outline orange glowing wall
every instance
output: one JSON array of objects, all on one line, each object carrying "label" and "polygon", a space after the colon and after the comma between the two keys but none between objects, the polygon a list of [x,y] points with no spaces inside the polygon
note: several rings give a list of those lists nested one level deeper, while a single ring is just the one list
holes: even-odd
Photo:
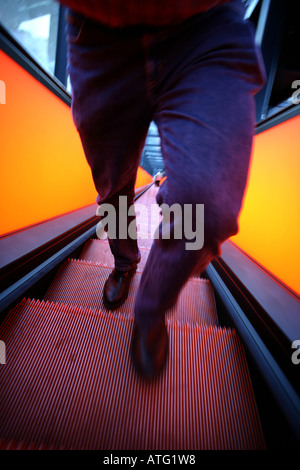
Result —
[{"label": "orange glowing wall", "polygon": [[300,124],[300,115],[256,135],[254,139],[252,162],[244,204],[239,220],[240,232],[230,239],[285,284],[299,294],[300,290],[300,282],[299,267],[300,263],[299,248],[300,220],[300,142],[299,136]]},{"label": "orange glowing wall", "polygon": [[[0,134],[1,138],[0,161],[0,236],[4,234],[51,218],[94,203],[96,196],[90,170],[83,153],[80,140],[72,120],[70,108],[2,51],[0,51],[0,80],[5,83],[6,93],[5,104],[0,104]],[[135,185],[140,186],[152,181],[152,177],[140,169]]]},{"label": "orange glowing wall", "polygon": [[135,184],[135,188],[138,188],[144,186],[153,182],[153,177],[146,171],[143,168],[139,167],[138,169],[137,176]]}]

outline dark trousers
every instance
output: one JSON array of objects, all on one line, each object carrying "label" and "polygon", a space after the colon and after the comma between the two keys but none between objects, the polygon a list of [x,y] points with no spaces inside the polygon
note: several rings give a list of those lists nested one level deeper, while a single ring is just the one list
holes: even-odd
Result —
[{"label": "dark trousers", "polygon": [[[167,179],[157,195],[157,203],[188,205],[195,209],[197,204],[204,204],[204,246],[197,250],[187,250],[185,235],[180,240],[172,236],[172,226],[177,220],[171,220],[171,239],[156,239],[153,243],[142,277],[135,304],[135,318],[137,323],[149,324],[159,318],[176,302],[179,292],[197,264],[203,271],[211,260],[221,253],[221,244],[239,230],[237,221],[247,180],[255,121],[254,95],[264,83],[264,72],[261,59],[254,42],[254,29],[250,23],[243,20],[244,10],[240,0],[234,0],[193,17],[178,25],[159,28],[138,26],[119,29],[112,29],[69,11],[67,29],[69,68],[72,90],[72,112],[94,180],[100,203],[111,203],[118,210],[118,197],[127,195],[129,207],[133,202],[135,178],[149,125],[152,120],[158,125]],[[109,240],[116,267],[124,270],[135,266],[139,259],[139,252],[136,240],[129,238]]]}]

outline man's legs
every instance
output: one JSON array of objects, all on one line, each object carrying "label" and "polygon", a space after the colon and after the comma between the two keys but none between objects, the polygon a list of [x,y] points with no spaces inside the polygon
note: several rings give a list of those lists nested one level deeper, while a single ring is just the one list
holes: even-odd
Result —
[{"label": "man's legs", "polygon": [[[99,194],[98,204],[110,204],[116,209],[117,223],[119,219],[119,196],[126,196],[128,209],[133,203],[135,179],[141,153],[151,118],[151,109],[148,99],[145,81],[143,53],[139,30],[113,30],[83,17],[69,10],[67,16],[67,30],[69,69],[72,88],[72,111],[75,124],[79,132],[87,160],[91,168],[95,186]],[[117,232],[117,238],[108,237],[111,250],[115,259],[115,269],[124,273],[133,269],[140,259],[137,241],[130,238],[119,239]],[[115,296],[120,286],[120,275],[114,282],[112,295]],[[126,222],[132,222],[132,217]]]},{"label": "man's legs", "polygon": [[[154,241],[141,281],[135,304],[135,332],[133,336],[132,351],[135,365],[149,376],[157,374],[163,367],[168,347],[164,319],[165,312],[175,303],[181,289],[197,264],[204,270],[212,258],[220,253],[221,243],[237,231],[237,220],[247,179],[254,124],[254,104],[253,95],[261,86],[263,82],[250,29],[242,20],[241,1],[235,0],[174,27],[156,29],[142,33],[136,29],[117,32],[89,22],[89,29],[82,26],[69,34],[69,67],[73,91],[73,114],[102,204],[111,202],[117,209],[119,195],[127,195],[129,207],[133,201],[133,187],[140,154],[153,112],[160,132],[167,179],[158,195],[158,202],[170,205],[177,203],[183,208],[185,204],[192,205],[193,230],[203,230],[197,226],[196,210],[198,204],[204,204],[204,247],[196,250],[186,250],[187,236],[176,240],[172,234],[169,240],[160,239]],[[118,269],[127,270],[135,266],[139,257],[136,241],[128,238],[120,244],[120,239],[110,243]],[[174,217],[173,225],[181,222]]]},{"label": "man's legs", "polygon": [[170,228],[182,223],[183,235],[182,239],[160,239],[154,240],[142,277],[135,305],[135,321],[140,337],[136,332],[133,339],[132,352],[137,368],[147,370],[148,375],[155,374],[163,367],[163,361],[158,358],[160,349],[167,350],[165,333],[156,335],[156,351],[148,347],[148,334],[152,335],[153,345],[153,331],[161,330],[165,313],[176,301],[180,291],[197,264],[203,272],[211,259],[221,253],[221,244],[238,230],[237,220],[246,184],[255,122],[253,94],[263,85],[263,78],[254,46],[253,36],[248,25],[243,22],[242,12],[236,0],[194,18],[169,32],[169,38],[147,37],[147,55],[153,71],[156,64],[156,80],[149,80],[149,87],[156,106],[155,121],[159,129],[167,179],[156,197],[159,204],[165,203],[171,206],[176,203],[185,211],[184,204],[191,205],[193,228],[199,234],[203,228],[200,219],[195,217],[197,204],[204,204],[204,246],[200,249],[187,249],[186,243],[190,241],[184,234],[186,227],[175,215]]}]

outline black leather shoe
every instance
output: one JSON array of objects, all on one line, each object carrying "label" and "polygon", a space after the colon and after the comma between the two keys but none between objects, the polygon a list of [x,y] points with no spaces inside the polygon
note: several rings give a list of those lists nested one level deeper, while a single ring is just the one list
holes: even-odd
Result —
[{"label": "black leather shoe", "polygon": [[110,310],[114,310],[120,306],[126,299],[128,295],[131,280],[133,276],[137,269],[135,268],[128,271],[121,271],[114,269],[110,274],[104,286],[103,297],[103,302],[106,308]]},{"label": "black leather shoe", "polygon": [[169,342],[167,328],[163,320],[150,327],[139,327],[134,323],[131,347],[131,359],[134,366],[139,375],[148,380],[158,377],[164,369],[167,361],[169,348]]}]

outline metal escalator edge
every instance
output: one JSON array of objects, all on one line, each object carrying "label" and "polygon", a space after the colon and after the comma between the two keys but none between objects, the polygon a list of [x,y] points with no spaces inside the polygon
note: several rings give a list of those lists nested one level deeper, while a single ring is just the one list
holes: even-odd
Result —
[{"label": "metal escalator edge", "polygon": [[[295,389],[278,363],[267,347],[263,339],[258,332],[253,326],[240,306],[213,265],[211,264],[206,268],[206,273],[215,291],[215,295],[220,299],[227,316],[240,337],[251,362],[252,362],[255,368],[255,373],[259,375],[264,384],[273,397],[283,416],[286,429],[282,429],[282,435],[287,431],[287,439],[291,447],[299,445],[300,439],[300,403],[299,396]],[[274,431],[277,429],[276,420],[281,418],[276,414],[269,426],[274,426]],[[268,407],[268,403],[263,404]]]},{"label": "metal escalator edge", "polygon": [[58,266],[79,247],[90,238],[94,236],[95,232],[95,224],[94,226],[58,251],[46,260],[33,269],[6,289],[0,294],[0,313],[1,311],[0,322],[4,318],[8,310],[31,288],[42,278],[47,274],[49,274],[53,269],[57,269]]}]

